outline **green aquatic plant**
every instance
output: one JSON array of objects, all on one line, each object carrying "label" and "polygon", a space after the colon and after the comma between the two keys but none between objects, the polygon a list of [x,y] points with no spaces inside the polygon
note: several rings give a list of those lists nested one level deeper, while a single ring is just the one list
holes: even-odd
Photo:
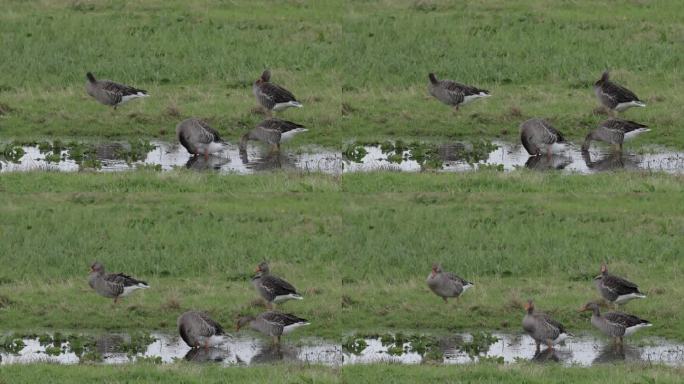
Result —
[{"label": "green aquatic plant", "polygon": [[342,153],[343,157],[347,160],[360,163],[367,154],[368,153],[364,146],[358,143],[354,143],[345,147]]},{"label": "green aquatic plant", "polygon": [[25,151],[22,146],[12,143],[5,145],[0,152],[0,155],[9,161],[14,163],[18,163],[25,154]]},{"label": "green aquatic plant", "polygon": [[25,347],[25,343],[21,337],[10,334],[0,339],[0,350],[12,354],[18,354]]},{"label": "green aquatic plant", "polygon": [[357,355],[361,354],[368,346],[367,342],[365,341],[364,337],[355,335],[347,338],[342,342],[342,347],[343,351]]}]

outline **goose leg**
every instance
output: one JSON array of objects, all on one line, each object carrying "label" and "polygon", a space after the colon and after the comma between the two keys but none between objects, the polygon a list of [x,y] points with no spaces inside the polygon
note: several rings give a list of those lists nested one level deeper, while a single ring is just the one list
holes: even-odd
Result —
[{"label": "goose leg", "polygon": [[204,153],[204,157],[205,161],[208,161],[208,148],[205,148]]},{"label": "goose leg", "polygon": [[540,343],[536,341],[535,340],[536,348],[536,353],[539,353],[540,351]]},{"label": "goose leg", "polygon": [[551,145],[547,146],[547,159],[549,160],[553,159],[552,158],[551,146],[549,146]]},{"label": "goose leg", "polygon": [[552,340],[547,340],[546,344],[548,349],[551,350],[553,350],[553,345]]},{"label": "goose leg", "polygon": [[453,107],[453,111],[456,113],[458,113],[459,109],[459,104],[457,104]]},{"label": "goose leg", "polygon": [[447,303],[448,305],[448,301],[447,297],[442,297],[446,305]]},{"label": "goose leg", "polygon": [[209,340],[207,339],[205,339],[204,348],[206,352],[209,348]]}]

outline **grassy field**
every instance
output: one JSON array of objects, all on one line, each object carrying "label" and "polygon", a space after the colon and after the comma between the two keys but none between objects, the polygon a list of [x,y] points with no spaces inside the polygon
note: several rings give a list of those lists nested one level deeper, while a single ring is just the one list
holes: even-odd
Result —
[{"label": "grassy field", "polygon": [[592,383],[603,381],[619,384],[648,383],[679,383],[684,370],[654,366],[646,370],[644,366],[625,365],[603,366],[592,368],[568,368],[527,364],[508,366],[485,364],[462,366],[401,366],[395,365],[349,366],[339,369],[315,367],[265,366],[254,368],[221,368],[211,365],[202,367],[183,363],[164,367],[142,364],[124,367],[108,366],[79,366],[73,367],[42,365],[10,366],[0,368],[0,384],[34,383],[49,377],[52,383],[67,382],[71,384],[90,383],[95,381],[114,382],[124,382],[130,384],[157,382],[170,382],[182,384],[239,382],[244,383],[340,383],[390,383],[394,384],[423,382],[492,384],[506,382],[522,382],[531,384],[564,383]]},{"label": "grassy field", "polygon": [[[211,122],[231,141],[262,118],[252,112],[251,84],[266,66],[273,70],[273,80],[290,88],[306,107],[285,112],[283,116],[313,128],[297,141],[338,147],[350,140],[372,141],[396,138],[430,140],[515,137],[518,123],[531,116],[547,117],[574,141],[581,138],[605,116],[592,113],[597,104],[591,86],[604,68],[611,68],[615,79],[633,90],[648,103],[648,108],[627,111],[625,117],[652,125],[654,130],[641,141],[684,148],[684,134],[680,128],[682,96],[675,85],[684,81],[681,65],[684,57],[684,28],[679,17],[684,7],[678,0],[638,1],[538,1],[481,0],[462,2],[432,0],[358,1],[238,1],[100,1],[78,0],[36,1],[4,0],[0,23],[3,46],[0,56],[0,136],[3,140],[79,136],[102,138],[156,137],[173,140],[174,125],[184,117],[200,116]],[[433,71],[438,75],[489,89],[494,97],[465,107],[457,114],[426,95],[427,73]],[[86,71],[147,89],[153,97],[128,104],[114,112],[90,99],[83,89]]]},{"label": "grassy field", "polygon": [[[248,177],[175,172],[168,173],[136,172],[125,174],[68,174],[46,173],[7,174],[0,177],[0,249],[5,267],[0,270],[0,320],[6,329],[64,328],[73,329],[171,329],[179,313],[193,307],[207,310],[222,322],[230,325],[238,314],[261,311],[248,279],[259,260],[270,259],[274,272],[291,280],[307,296],[304,301],[285,304],[284,308],[313,321],[298,335],[315,335],[336,339],[347,333],[398,330],[441,333],[474,329],[519,331],[522,301],[534,297],[539,308],[552,313],[572,330],[591,330],[587,316],[578,315],[574,310],[597,295],[592,282],[601,262],[607,261],[612,270],[638,282],[650,298],[628,304],[627,309],[655,322],[655,326],[641,335],[658,335],[684,340],[681,303],[673,299],[684,294],[681,282],[684,221],[681,177],[621,173],[588,177],[520,172],[505,174],[483,172],[457,175],[431,174],[406,175],[391,173],[345,175],[340,177],[275,173]],[[127,299],[118,307],[90,292],[86,280],[89,263],[98,258],[112,271],[123,270],[148,281],[154,288]],[[424,281],[434,260],[477,284],[457,303],[446,304],[428,291]]]}]

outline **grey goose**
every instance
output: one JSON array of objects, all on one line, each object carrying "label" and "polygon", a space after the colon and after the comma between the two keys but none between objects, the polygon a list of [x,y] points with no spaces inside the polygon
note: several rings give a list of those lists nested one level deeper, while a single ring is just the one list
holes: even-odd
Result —
[{"label": "grey goose", "polygon": [[302,326],[311,324],[307,320],[294,315],[275,311],[269,311],[261,313],[257,316],[244,316],[238,319],[236,326],[236,331],[248,326],[252,329],[272,337],[275,344],[279,344],[281,336],[290,332]]},{"label": "grey goose", "polygon": [[524,306],[526,313],[523,319],[522,324],[524,331],[534,339],[536,346],[536,351],[539,352],[541,343],[545,344],[549,349],[553,349],[553,345],[560,343],[567,338],[573,335],[566,331],[563,325],[559,322],[553,319],[549,315],[540,312],[536,312],[533,301],[529,300]]},{"label": "grey goose", "polygon": [[586,137],[582,147],[582,151],[588,151],[592,141],[600,141],[617,146],[620,151],[624,142],[632,139],[646,132],[650,131],[647,126],[633,121],[620,119],[616,118],[612,118],[601,123],[598,128],[590,132]]},{"label": "grey goose", "polygon": [[607,70],[602,73],[601,77],[594,85],[594,91],[601,104],[611,111],[621,112],[632,107],[645,107],[646,105],[630,90],[611,81],[609,77],[609,71]]},{"label": "grey goose", "polygon": [[197,118],[189,118],[180,122],[176,127],[176,137],[183,147],[192,155],[203,155],[206,161],[208,159],[208,155],[218,152],[224,149],[226,144],[221,138],[219,132],[202,120]]},{"label": "grey goose", "polygon": [[538,156],[545,153],[549,159],[553,153],[561,152],[567,149],[568,145],[562,133],[556,129],[546,120],[538,118],[533,118],[523,122],[520,126],[520,133],[521,141],[528,154],[532,156]]},{"label": "grey goose", "polygon": [[624,304],[634,299],[639,299],[646,298],[646,295],[641,292],[636,284],[623,278],[613,275],[609,273],[606,264],[601,264],[600,274],[596,276],[594,280],[597,289],[603,298],[609,302],[617,305]]},{"label": "grey goose", "polygon": [[259,78],[253,83],[253,93],[257,101],[262,107],[266,109],[270,116],[270,111],[280,111],[291,107],[301,108],[302,104],[298,101],[292,93],[286,89],[276,84],[270,82],[271,74],[270,70],[265,70]]},{"label": "grey goose", "polygon": [[86,90],[89,95],[99,102],[105,105],[111,106],[115,109],[120,105],[135,98],[148,97],[149,95],[147,91],[130,86],[118,83],[108,80],[97,80],[91,72],[86,73],[87,80],[86,85]]},{"label": "grey goose", "polygon": [[277,304],[291,300],[302,300],[303,298],[290,283],[276,276],[270,274],[270,269],[268,263],[264,261],[259,264],[256,269],[256,274],[252,279],[252,283],[256,290],[267,303],[272,310],[274,308],[274,304]]},{"label": "grey goose", "polygon": [[306,132],[307,130],[304,126],[290,121],[274,118],[270,118],[262,121],[254,128],[242,136],[239,146],[241,151],[245,151],[248,140],[257,140],[265,143],[270,146],[272,151],[276,151],[280,149],[280,144],[292,138],[299,133]]},{"label": "grey goose", "polygon": [[444,272],[440,264],[436,263],[432,265],[432,271],[428,276],[426,282],[431,291],[443,299],[445,303],[448,303],[448,298],[453,297],[457,298],[464,292],[473,286],[474,284],[450,272]]},{"label": "grey goose", "polygon": [[633,315],[620,312],[611,312],[601,315],[599,307],[597,303],[590,302],[578,310],[579,312],[592,311],[591,324],[607,335],[616,339],[619,344],[623,343],[623,337],[628,336],[643,328],[653,326],[650,322]]},{"label": "grey goose", "polygon": [[463,84],[450,80],[438,80],[433,72],[429,74],[429,81],[428,90],[431,95],[443,103],[453,107],[455,111],[458,111],[460,105],[464,105],[478,99],[488,97],[490,96],[489,91],[475,87]]},{"label": "grey goose", "polygon": [[224,341],[224,331],[221,325],[209,317],[206,313],[197,311],[187,311],[178,317],[177,321],[177,325],[179,333],[184,342],[192,348],[204,347],[206,349],[219,345]]},{"label": "grey goose", "polygon": [[109,274],[105,273],[105,266],[101,263],[96,261],[91,264],[88,282],[90,287],[98,294],[105,297],[114,299],[114,303],[117,303],[118,299],[129,295],[139,289],[146,289],[150,287],[146,282],[136,279],[128,275],[122,273],[114,274]]}]

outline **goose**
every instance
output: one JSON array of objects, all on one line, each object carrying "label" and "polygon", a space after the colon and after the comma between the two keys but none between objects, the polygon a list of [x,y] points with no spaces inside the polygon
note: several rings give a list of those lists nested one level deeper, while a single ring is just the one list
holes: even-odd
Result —
[{"label": "goose", "polygon": [[279,111],[294,107],[299,109],[303,106],[290,91],[276,84],[270,82],[271,72],[267,69],[262,74],[253,84],[253,93],[258,103],[266,109],[270,116],[271,111]]},{"label": "goose", "polygon": [[633,315],[620,312],[609,312],[602,316],[598,304],[590,302],[578,310],[579,312],[592,311],[591,324],[607,335],[614,338],[618,344],[623,344],[623,337],[628,336],[634,333],[639,329],[653,326],[650,322]]},{"label": "goose", "polygon": [[176,134],[177,138],[181,144],[190,154],[195,155],[203,154],[205,159],[208,160],[208,155],[214,153],[218,152],[225,148],[226,144],[220,137],[219,133],[205,122],[197,118],[190,118],[180,122],[176,127]]},{"label": "goose", "polygon": [[428,86],[429,93],[443,103],[447,105],[453,106],[455,111],[458,111],[460,105],[464,105],[480,98],[485,98],[490,96],[489,91],[458,83],[451,80],[438,80],[433,72],[428,75],[430,82]]},{"label": "goose", "polygon": [[114,274],[109,274],[105,273],[105,266],[101,263],[96,261],[91,264],[89,278],[88,282],[90,287],[98,294],[105,297],[114,299],[114,303],[117,303],[119,298],[127,296],[139,289],[146,289],[150,286],[145,282],[122,273]]},{"label": "goose", "polygon": [[594,88],[595,93],[601,104],[603,105],[611,111],[621,112],[632,107],[645,107],[646,105],[630,90],[610,81],[609,76],[609,71],[607,70],[602,73],[601,78],[595,83]]},{"label": "goose", "polygon": [[428,276],[426,282],[431,291],[444,300],[445,304],[448,303],[448,297],[453,297],[458,298],[464,292],[473,286],[474,284],[450,272],[444,272],[440,264],[434,263],[432,266],[432,271]]},{"label": "goose", "polygon": [[533,301],[529,300],[525,305],[526,314],[523,319],[522,324],[524,331],[530,335],[534,340],[536,344],[536,352],[539,353],[540,349],[540,344],[543,343],[547,345],[548,349],[553,350],[553,345],[557,344],[573,335],[566,331],[563,325],[546,314],[540,312],[536,312]]},{"label": "goose", "polygon": [[620,277],[608,273],[607,266],[603,263],[600,270],[600,274],[595,277],[595,284],[598,291],[604,299],[616,305],[624,304],[634,299],[641,299],[646,298],[646,295],[639,291],[638,286],[634,283]]},{"label": "goose", "polygon": [[120,105],[125,103],[130,100],[137,98],[147,97],[150,95],[144,90],[135,88],[127,85],[121,84],[108,80],[97,80],[91,72],[86,73],[87,80],[86,87],[87,93],[99,102],[105,105],[111,106],[115,109]]},{"label": "goose", "polygon": [[562,133],[560,132],[544,119],[537,118],[533,118],[523,122],[520,126],[521,141],[528,154],[532,156],[538,156],[545,152],[547,154],[547,158],[551,158],[552,153],[562,152],[568,148],[568,144],[565,139]]},{"label": "goose", "polygon": [[633,121],[625,120],[616,118],[612,118],[601,123],[598,128],[590,132],[586,137],[581,149],[584,151],[588,151],[592,140],[601,141],[618,147],[619,151],[622,151],[623,142],[630,140],[646,132],[650,131],[647,126]]},{"label": "goose", "polygon": [[203,347],[207,349],[221,344],[224,340],[225,333],[221,325],[209,317],[206,313],[197,311],[188,311],[177,317],[177,325],[180,336],[187,345],[192,348],[196,348]]},{"label": "goose", "polygon": [[269,118],[261,122],[253,129],[242,136],[239,146],[241,151],[245,151],[248,140],[259,140],[271,146],[272,151],[278,151],[280,148],[280,143],[288,140],[300,133],[308,131],[304,126],[293,122],[274,118]]},{"label": "goose", "polygon": [[264,261],[259,264],[256,269],[256,274],[252,279],[252,283],[257,291],[267,302],[270,308],[274,309],[274,304],[278,304],[290,300],[303,300],[303,298],[290,283],[276,276],[271,275],[268,263]]},{"label": "goose", "polygon": [[243,327],[248,326],[252,329],[272,337],[275,344],[279,344],[281,335],[286,334],[302,326],[309,325],[308,320],[298,317],[292,314],[283,313],[275,311],[269,311],[261,313],[257,316],[244,316],[238,319],[236,326],[236,331],[239,331]]}]

